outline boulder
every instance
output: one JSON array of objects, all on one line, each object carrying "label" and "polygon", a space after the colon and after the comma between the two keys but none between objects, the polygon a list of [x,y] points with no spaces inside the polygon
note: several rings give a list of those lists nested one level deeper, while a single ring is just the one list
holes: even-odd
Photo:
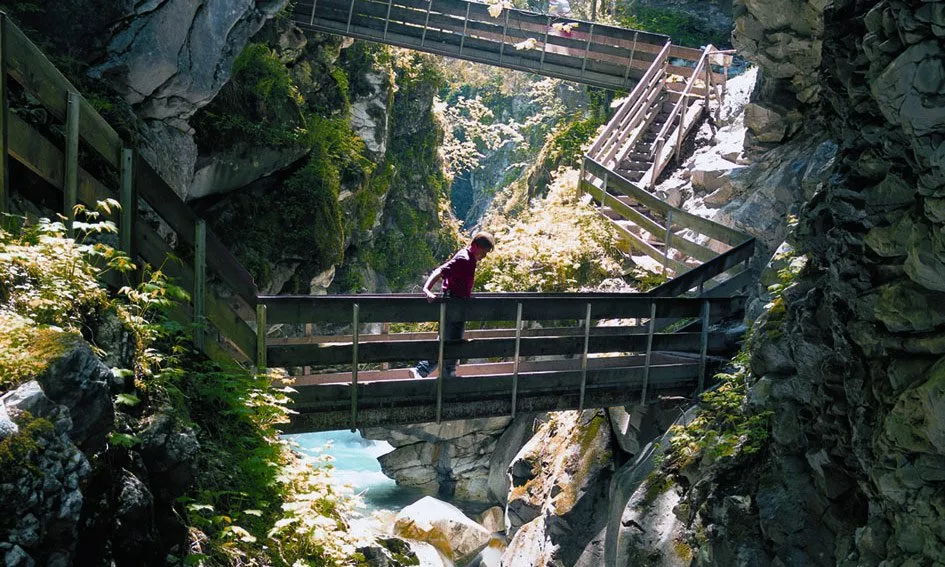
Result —
[{"label": "boulder", "polygon": [[155,494],[162,500],[171,501],[180,496],[190,485],[194,476],[195,459],[200,448],[195,431],[168,412],[160,412],[151,417],[150,422],[140,433],[141,445],[140,452],[150,475]]},{"label": "boulder", "polygon": [[402,538],[429,543],[450,560],[460,563],[471,558],[483,548],[491,538],[491,532],[467,517],[457,507],[431,497],[425,497],[400,511],[394,519],[393,533]]},{"label": "boulder", "polygon": [[386,440],[396,449],[378,458],[384,473],[402,485],[415,487],[444,499],[454,499],[483,503],[494,503],[489,493],[490,463],[494,456],[498,441],[512,420],[508,417],[454,421],[437,424],[425,424],[389,430],[375,429],[364,429],[361,434],[367,439]]},{"label": "boulder", "polygon": [[0,441],[15,434],[19,431],[19,427],[11,419],[2,400],[0,400]]},{"label": "boulder", "polygon": [[104,444],[106,433],[112,429],[114,421],[114,408],[109,388],[112,373],[93,353],[89,344],[77,336],[63,335],[61,353],[50,361],[44,372],[36,378],[46,396],[54,403],[67,406],[72,422],[70,436],[75,443],[84,449],[100,447]]},{"label": "boulder", "polygon": [[512,421],[499,438],[491,454],[488,467],[488,490],[491,501],[504,506],[507,501],[510,484],[508,473],[508,468],[512,461],[531,436],[536,418],[535,414],[520,414]]},{"label": "boulder", "polygon": [[488,530],[493,533],[505,531],[504,509],[498,506],[494,506],[482,512],[477,518],[478,523]]}]

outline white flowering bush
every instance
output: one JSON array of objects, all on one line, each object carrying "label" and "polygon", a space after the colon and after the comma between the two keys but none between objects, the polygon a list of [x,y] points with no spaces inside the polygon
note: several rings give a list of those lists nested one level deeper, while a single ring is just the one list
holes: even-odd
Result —
[{"label": "white flowering bush", "polygon": [[486,228],[494,230],[497,243],[496,249],[479,264],[476,277],[479,288],[488,291],[520,291],[553,292],[576,291],[622,275],[622,255],[618,248],[618,235],[605,219],[599,216],[587,202],[576,200],[577,171],[569,170],[555,177],[546,197],[534,201],[529,209],[511,221],[496,216],[486,220]]}]

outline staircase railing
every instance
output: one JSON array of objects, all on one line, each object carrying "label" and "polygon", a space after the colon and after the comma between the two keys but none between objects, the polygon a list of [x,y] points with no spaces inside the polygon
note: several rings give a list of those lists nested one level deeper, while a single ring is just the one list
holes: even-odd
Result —
[{"label": "staircase railing", "polygon": [[[724,89],[725,76],[713,72],[710,59],[721,52],[710,46],[700,51],[667,44],[651,68],[591,146],[582,163],[578,191],[589,194],[599,205],[598,212],[612,220],[628,252],[635,249],[662,264],[663,270],[680,276],[701,263],[714,261],[723,251],[738,247],[746,265],[753,249],[753,240],[746,234],[670,205],[648,191],[673,156],[680,153],[686,136],[708,107],[714,84]],[[652,124],[652,118],[659,112],[653,105],[662,92],[679,98],[655,138],[649,157],[654,160],[641,179],[642,186],[621,175],[618,169]],[[717,295],[724,289],[732,289],[736,283],[747,284],[750,278],[747,270],[736,280],[731,266],[712,276],[716,280],[700,282],[698,292],[704,294],[726,281],[726,287],[710,292]],[[667,78],[669,74],[688,76],[683,90],[671,88]],[[676,56],[696,61],[693,67],[671,65],[668,58]],[[636,228],[623,226],[615,218],[626,220]],[[704,83],[700,93],[697,84],[701,79]]]},{"label": "staircase railing", "polygon": [[[252,278],[222,243],[149,165],[134,152],[43,54],[4,13],[0,13],[0,156],[2,187],[0,191],[0,211],[10,211],[9,155],[63,194],[62,211],[70,227],[75,203],[82,203],[92,208],[98,200],[113,199],[121,203],[121,210],[110,217],[119,228],[119,247],[140,265],[142,261],[159,268],[191,293],[191,302],[176,309],[171,315],[180,322],[193,328],[194,343],[210,356],[221,359],[237,357],[254,361],[257,343],[255,331],[244,321],[244,315],[255,313],[257,290]],[[64,142],[48,134],[48,124],[35,124],[10,111],[9,98],[12,89],[39,102],[65,134]],[[190,257],[190,261],[172,262],[166,260],[172,248],[159,231],[136,215],[143,207],[156,213],[165,230],[172,232],[180,248],[173,250],[176,257]],[[228,346],[223,349],[210,333],[215,327]],[[208,285],[210,276],[217,280],[225,295]],[[110,284],[121,285],[126,282],[113,280]]]}]

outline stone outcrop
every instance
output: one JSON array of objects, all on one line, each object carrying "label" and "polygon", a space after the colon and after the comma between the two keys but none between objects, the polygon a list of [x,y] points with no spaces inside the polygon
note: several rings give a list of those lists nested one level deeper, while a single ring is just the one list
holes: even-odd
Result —
[{"label": "stone outcrop", "polygon": [[[764,162],[805,150],[833,145],[801,210],[795,241],[808,264],[783,296],[783,306],[757,323],[751,361],[753,406],[773,411],[770,448],[762,459],[727,474],[706,473],[684,497],[691,508],[690,529],[707,535],[697,555],[703,564],[802,565],[880,565],[933,564],[945,561],[941,531],[945,453],[942,446],[943,396],[943,279],[945,259],[940,201],[944,193],[942,140],[945,129],[940,103],[945,55],[940,44],[945,16],[938,4],[887,0],[865,4],[848,1],[776,3],[744,2],[751,16],[737,28],[757,43],[752,54],[783,91],[763,87],[757,96],[767,108],[786,107],[785,92],[807,107],[794,107],[809,120],[792,144],[756,158]],[[802,47],[822,43],[822,64],[795,69],[774,57],[795,43]],[[760,23],[763,30],[781,29],[782,34],[748,32]],[[813,61],[811,52],[800,51],[796,62]],[[822,12],[821,24],[804,18]]]},{"label": "stone outcrop", "polygon": [[609,422],[603,410],[586,410],[582,412],[560,412],[553,415],[524,446],[509,468],[512,484],[506,511],[507,532],[512,536],[503,558],[503,565],[548,565],[557,562],[566,565],[598,566],[603,553],[603,533],[606,523],[606,515],[599,512],[605,508],[609,483],[613,472],[613,449]]},{"label": "stone outcrop", "polygon": [[114,26],[105,57],[89,71],[89,75],[107,83],[130,104],[143,124],[141,132],[147,144],[139,149],[144,156],[181,195],[185,195],[193,174],[197,154],[188,120],[198,109],[210,102],[229,79],[232,63],[255,32],[284,6],[284,0],[274,0],[265,2],[212,0],[172,0],[131,5]]},{"label": "stone outcrop", "polygon": [[489,462],[496,460],[498,468],[505,463],[500,470],[505,470],[512,457],[524,443],[533,418],[522,416],[513,421],[509,418],[490,418],[419,425],[389,430],[369,429],[361,431],[365,438],[389,441],[395,450],[379,457],[383,472],[401,485],[419,488],[427,493],[441,498],[472,502],[504,504],[506,500],[498,498],[504,489],[501,481],[495,479]]},{"label": "stone outcrop", "polygon": [[463,564],[484,548],[491,538],[491,532],[468,518],[457,507],[428,496],[401,510],[394,519],[393,534],[406,539],[428,543],[434,547],[446,558],[458,564]]}]

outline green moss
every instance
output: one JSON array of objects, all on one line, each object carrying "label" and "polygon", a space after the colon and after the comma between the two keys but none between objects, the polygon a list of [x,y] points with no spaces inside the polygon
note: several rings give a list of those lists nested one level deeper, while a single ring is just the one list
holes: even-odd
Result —
[{"label": "green moss", "polygon": [[0,312],[0,390],[8,390],[16,387],[23,382],[35,378],[44,372],[51,361],[69,350],[82,337],[58,329],[36,326],[33,321],[9,312]]},{"label": "green moss", "polygon": [[727,45],[731,42],[728,37],[710,28],[705,21],[692,15],[676,10],[668,8],[654,8],[633,3],[620,8],[617,21],[624,27],[665,34],[671,37],[674,44],[696,47],[710,43],[719,46]]},{"label": "green moss", "polygon": [[264,44],[254,43],[248,45],[234,63],[231,80],[210,105],[193,118],[197,143],[202,148],[226,149],[239,142],[272,146],[308,145],[312,132],[301,111],[304,101],[292,75],[275,53]]},{"label": "green moss", "polygon": [[19,426],[19,432],[0,440],[0,484],[14,482],[22,473],[24,468],[38,473],[34,457],[40,450],[36,438],[53,436],[55,432],[54,424],[43,418],[35,418],[27,412],[22,412],[12,419]]}]

